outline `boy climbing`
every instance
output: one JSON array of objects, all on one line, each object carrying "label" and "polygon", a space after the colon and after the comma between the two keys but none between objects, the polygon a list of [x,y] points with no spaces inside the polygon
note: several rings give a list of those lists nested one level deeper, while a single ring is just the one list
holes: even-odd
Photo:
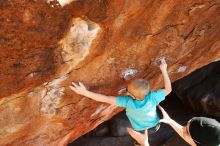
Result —
[{"label": "boy climbing", "polygon": [[107,103],[121,107],[124,107],[126,110],[126,114],[128,118],[129,119],[133,129],[129,128],[128,127],[128,132],[136,141],[142,145],[147,146],[149,146],[148,137],[148,133],[152,132],[153,131],[157,131],[159,128],[159,117],[156,111],[156,108],[159,103],[164,100],[167,95],[171,92],[172,88],[171,87],[171,83],[168,74],[167,69],[167,65],[165,59],[161,59],[161,62],[160,67],[164,80],[164,82],[165,88],[154,91],[150,91],[150,86],[148,82],[144,79],[136,79],[129,83],[127,87],[127,96],[120,96],[116,97],[112,96],[108,96],[92,92],[87,90],[85,86],[80,82],[79,81],[79,85],[73,82],[73,86],[70,86],[71,89],[78,94],[82,95],[97,101]]}]

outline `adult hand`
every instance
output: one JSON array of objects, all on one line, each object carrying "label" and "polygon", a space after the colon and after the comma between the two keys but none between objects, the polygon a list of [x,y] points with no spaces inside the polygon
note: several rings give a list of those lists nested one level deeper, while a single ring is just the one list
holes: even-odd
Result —
[{"label": "adult hand", "polygon": [[173,121],[172,120],[165,110],[159,105],[158,106],[161,111],[163,115],[163,119],[162,119],[158,122],[162,122],[168,124],[169,124]]},{"label": "adult hand", "polygon": [[79,82],[79,84],[77,84],[73,82],[72,81],[72,86],[69,86],[71,89],[72,90],[78,94],[83,95],[84,95],[84,94],[87,90],[83,83]]}]

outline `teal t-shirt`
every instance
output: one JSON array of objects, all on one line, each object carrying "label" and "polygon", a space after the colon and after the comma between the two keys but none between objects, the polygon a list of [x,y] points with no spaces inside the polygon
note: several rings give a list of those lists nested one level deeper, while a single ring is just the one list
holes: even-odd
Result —
[{"label": "teal t-shirt", "polygon": [[150,92],[146,95],[145,96],[144,100],[140,101],[134,99],[129,96],[119,96],[116,98],[117,104],[117,106],[126,108],[126,114],[131,123],[132,126],[134,130],[139,131],[140,131],[154,127],[159,121],[159,117],[156,111],[156,108],[159,103],[165,99],[165,95],[163,90],[161,89],[158,90],[153,92]]}]

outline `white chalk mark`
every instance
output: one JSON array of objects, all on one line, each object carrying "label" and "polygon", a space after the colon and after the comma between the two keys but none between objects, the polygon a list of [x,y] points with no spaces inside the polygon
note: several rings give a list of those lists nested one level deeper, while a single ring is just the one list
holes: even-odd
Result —
[{"label": "white chalk mark", "polygon": [[137,69],[129,68],[130,69],[126,69],[126,70],[122,72],[122,77],[126,80],[131,79],[131,78],[135,77],[136,73],[137,75],[138,70]]}]

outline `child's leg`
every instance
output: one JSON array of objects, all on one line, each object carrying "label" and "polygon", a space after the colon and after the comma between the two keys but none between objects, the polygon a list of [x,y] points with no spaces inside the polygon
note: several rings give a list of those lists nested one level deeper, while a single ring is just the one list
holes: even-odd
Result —
[{"label": "child's leg", "polygon": [[127,128],[128,132],[132,138],[133,138],[140,144],[144,146],[145,142],[145,135],[138,132],[130,128]]},{"label": "child's leg", "polygon": [[144,146],[149,146],[148,137],[148,130],[146,128],[145,133],[144,138],[145,136]]}]

